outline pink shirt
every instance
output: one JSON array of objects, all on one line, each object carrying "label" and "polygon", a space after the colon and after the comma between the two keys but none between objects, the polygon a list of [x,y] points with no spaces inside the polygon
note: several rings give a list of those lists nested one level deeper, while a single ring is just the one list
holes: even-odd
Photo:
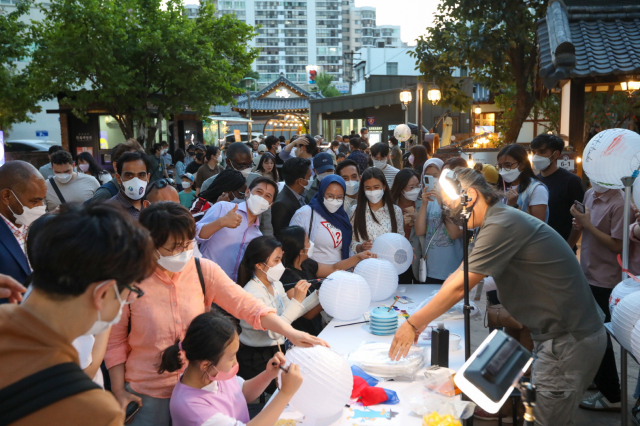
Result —
[{"label": "pink shirt", "polygon": [[263,330],[260,318],[276,310],[265,305],[230,279],[218,265],[206,259],[200,259],[206,288],[203,296],[194,260],[190,261],[183,271],[175,274],[171,280],[161,269],[156,269],[152,276],[141,282],[139,286],[144,292],[144,296],[130,305],[126,305],[123,310],[121,321],[112,327],[105,358],[107,369],[125,362],[125,379],[134,391],[157,398],[169,398],[184,369],[171,373],[158,374],[157,369],[160,353],[178,339],[182,340],[191,321],[214,303],[238,319],[243,319],[257,329]]},{"label": "pink shirt", "polygon": [[[598,242],[595,237],[585,230],[582,236],[580,264],[589,284],[593,286],[605,288],[614,288],[621,280],[621,268],[618,263],[616,254]],[[624,223],[623,219],[624,209],[624,194],[619,190],[609,190],[597,198],[595,192],[592,188],[585,193],[584,202],[585,207],[589,208],[591,216],[591,223],[599,230],[615,239],[623,240]]]},{"label": "pink shirt", "polygon": [[193,388],[178,381],[171,396],[170,409],[173,426],[201,426],[205,424],[209,426],[240,426],[249,422],[248,406],[242,390],[244,380],[236,376],[226,381],[215,381],[201,389]]}]

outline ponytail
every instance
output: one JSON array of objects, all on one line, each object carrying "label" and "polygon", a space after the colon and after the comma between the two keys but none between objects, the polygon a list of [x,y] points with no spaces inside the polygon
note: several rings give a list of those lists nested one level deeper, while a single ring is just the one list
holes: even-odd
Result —
[{"label": "ponytail", "polygon": [[159,375],[165,372],[174,372],[182,368],[183,364],[184,364],[180,356],[180,340],[176,339],[175,343],[164,350],[161,355],[161,362],[158,371]]}]

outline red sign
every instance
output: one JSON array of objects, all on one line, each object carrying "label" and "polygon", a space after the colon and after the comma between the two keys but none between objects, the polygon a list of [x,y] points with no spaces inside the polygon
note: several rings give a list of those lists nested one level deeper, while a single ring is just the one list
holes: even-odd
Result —
[{"label": "red sign", "polygon": [[376,118],[374,117],[367,117],[366,122],[368,127],[375,126],[376,122]]},{"label": "red sign", "polygon": [[83,152],[89,152],[93,157],[93,147],[77,147],[76,150],[77,150],[77,154],[79,154]]}]

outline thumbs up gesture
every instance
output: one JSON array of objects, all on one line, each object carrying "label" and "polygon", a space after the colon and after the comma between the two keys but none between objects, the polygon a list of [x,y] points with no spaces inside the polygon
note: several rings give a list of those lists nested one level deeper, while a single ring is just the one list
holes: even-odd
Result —
[{"label": "thumbs up gesture", "polygon": [[229,228],[237,228],[241,224],[242,220],[242,216],[237,213],[238,205],[236,204],[229,212],[222,217],[223,220],[222,223],[223,226]]}]

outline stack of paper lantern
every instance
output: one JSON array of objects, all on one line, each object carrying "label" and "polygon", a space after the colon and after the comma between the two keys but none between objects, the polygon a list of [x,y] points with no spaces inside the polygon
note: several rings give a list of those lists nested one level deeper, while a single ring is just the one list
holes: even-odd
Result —
[{"label": "stack of paper lantern", "polygon": [[391,297],[395,292],[398,286],[398,274],[396,269],[392,263],[384,259],[371,259],[362,260],[354,269],[354,273],[363,277],[371,289],[371,300],[375,302],[385,300]]},{"label": "stack of paper lantern", "polygon": [[613,312],[612,317],[612,326],[615,337],[621,345],[627,349],[631,349],[631,337],[637,322],[640,318],[640,292],[635,292],[628,295],[618,303]]},{"label": "stack of paper lantern", "polygon": [[583,166],[585,172],[591,181],[601,186],[616,189],[624,188],[621,178],[631,176],[640,164],[640,135],[627,129],[614,128],[602,131],[593,137],[586,146],[583,152],[584,159]]},{"label": "stack of paper lantern", "polygon": [[613,290],[610,297],[609,302],[609,308],[612,316],[615,308],[624,298],[630,294],[640,290],[640,282],[639,282],[632,278],[628,278],[619,283]]},{"label": "stack of paper lantern", "polygon": [[394,309],[385,307],[378,307],[373,310],[370,316],[370,331],[375,335],[389,335],[394,334],[398,327],[398,315]]},{"label": "stack of paper lantern", "polygon": [[353,376],[349,364],[345,358],[329,348],[318,346],[308,348],[294,347],[286,352],[287,364],[293,363],[299,366],[303,381],[302,385],[291,399],[291,404],[294,408],[310,418],[315,419],[327,418],[339,414],[350,399],[353,386]]},{"label": "stack of paper lantern", "polygon": [[395,233],[387,233],[375,239],[371,251],[376,254],[379,258],[387,260],[393,264],[397,270],[397,274],[402,274],[411,266],[413,259],[413,250],[410,242],[402,235]]},{"label": "stack of paper lantern", "polygon": [[319,295],[319,301],[325,311],[330,315],[339,320],[355,320],[362,316],[369,306],[371,302],[371,291],[369,286],[363,277],[359,275],[342,271],[336,271],[328,276],[322,285]]}]

